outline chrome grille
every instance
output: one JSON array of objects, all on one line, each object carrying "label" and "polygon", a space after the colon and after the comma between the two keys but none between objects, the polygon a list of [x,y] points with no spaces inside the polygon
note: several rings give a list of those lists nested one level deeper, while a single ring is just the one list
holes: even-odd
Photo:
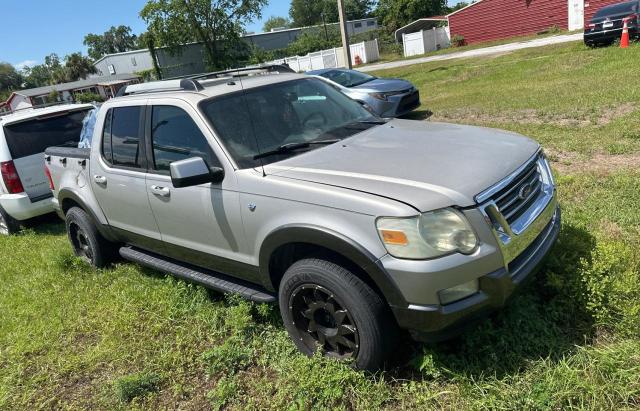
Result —
[{"label": "chrome grille", "polygon": [[491,196],[499,211],[510,225],[529,209],[543,193],[542,177],[538,165],[539,158],[535,157],[512,181],[512,182]]}]

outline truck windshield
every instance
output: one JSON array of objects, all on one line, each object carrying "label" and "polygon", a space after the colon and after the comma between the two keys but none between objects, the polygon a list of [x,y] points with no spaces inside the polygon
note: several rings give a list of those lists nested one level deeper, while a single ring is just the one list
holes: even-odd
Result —
[{"label": "truck windshield", "polygon": [[79,111],[65,112],[49,114],[12,124],[4,126],[4,132],[8,147],[13,159],[17,159],[43,153],[47,147],[60,146],[77,147],[80,140],[81,134],[83,127],[83,121],[87,115],[92,109],[88,108]]},{"label": "truck windshield", "polygon": [[[324,81],[317,79],[300,79],[249,89],[242,93],[235,93],[220,97],[215,97],[201,103],[200,108],[215,130],[217,135],[240,168],[249,168],[285,159],[307,151],[317,149],[327,144],[313,144],[322,141],[338,141],[377,125],[381,122],[358,103],[346,96]],[[282,150],[283,146],[296,148]]]}]

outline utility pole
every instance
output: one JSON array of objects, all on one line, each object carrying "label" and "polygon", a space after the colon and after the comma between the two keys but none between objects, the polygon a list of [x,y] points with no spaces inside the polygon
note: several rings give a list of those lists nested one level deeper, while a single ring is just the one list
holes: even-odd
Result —
[{"label": "utility pole", "polygon": [[324,11],[321,15],[323,23],[325,33],[325,37],[327,42],[329,41],[328,30],[327,31],[327,26],[325,18],[325,14]]},{"label": "utility pole", "polygon": [[352,69],[351,55],[346,24],[344,4],[343,0],[338,0],[338,6],[340,25],[342,41],[345,63],[348,69]]}]

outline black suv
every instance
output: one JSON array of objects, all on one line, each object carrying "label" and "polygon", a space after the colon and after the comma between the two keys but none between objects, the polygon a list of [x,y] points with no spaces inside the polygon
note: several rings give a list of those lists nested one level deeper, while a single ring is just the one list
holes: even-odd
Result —
[{"label": "black suv", "polygon": [[621,38],[624,23],[624,19],[627,19],[630,38],[638,38],[638,19],[639,1],[630,1],[609,5],[598,10],[592,18],[590,22],[585,26],[584,37],[585,44],[591,47],[601,45],[610,45],[617,39]]}]

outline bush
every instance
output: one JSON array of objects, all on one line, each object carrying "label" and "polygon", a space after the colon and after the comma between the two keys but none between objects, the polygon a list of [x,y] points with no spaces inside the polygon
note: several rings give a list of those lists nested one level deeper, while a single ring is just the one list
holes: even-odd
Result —
[{"label": "bush", "polygon": [[75,101],[78,103],[82,103],[103,102],[104,98],[100,95],[95,93],[88,92],[84,92],[86,93],[80,93],[75,95]]},{"label": "bush", "polygon": [[461,47],[467,44],[466,43],[464,36],[456,34],[451,37],[451,46],[454,47]]}]

